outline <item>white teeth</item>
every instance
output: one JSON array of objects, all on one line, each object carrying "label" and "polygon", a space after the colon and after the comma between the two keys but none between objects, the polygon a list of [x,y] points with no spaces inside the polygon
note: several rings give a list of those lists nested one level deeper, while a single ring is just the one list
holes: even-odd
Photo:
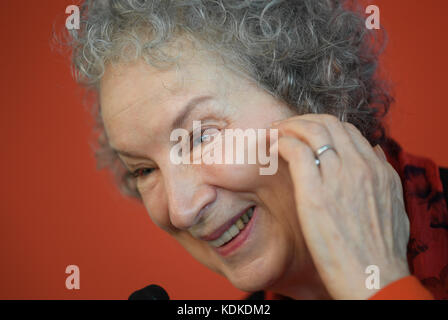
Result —
[{"label": "white teeth", "polygon": [[224,242],[225,243],[231,240],[232,239],[232,235],[229,231],[228,229],[227,231],[225,231],[223,235],[221,237]]},{"label": "white teeth", "polygon": [[245,225],[243,221],[240,219],[242,218],[238,219],[236,223],[234,224],[239,228],[237,229],[241,230],[243,229]]},{"label": "white teeth", "polygon": [[235,224],[231,226],[228,231],[229,231],[232,236],[232,238],[236,236],[240,231],[238,227]]},{"label": "white teeth", "polygon": [[253,215],[253,207],[252,207],[244,214],[236,222],[217,239],[209,242],[213,247],[219,247],[228,242],[239,234],[240,230],[242,230],[249,221],[250,219]]},{"label": "white teeth", "polygon": [[221,235],[221,237],[215,240],[208,242],[214,247],[219,247],[223,244],[224,244],[222,237]]}]

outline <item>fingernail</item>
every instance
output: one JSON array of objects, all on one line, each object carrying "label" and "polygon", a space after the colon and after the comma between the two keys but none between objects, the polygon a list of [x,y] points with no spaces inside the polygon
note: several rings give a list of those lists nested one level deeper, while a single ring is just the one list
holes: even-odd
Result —
[{"label": "fingernail", "polygon": [[377,144],[374,148],[376,152],[382,159],[387,161],[387,158],[384,152],[379,144]]}]

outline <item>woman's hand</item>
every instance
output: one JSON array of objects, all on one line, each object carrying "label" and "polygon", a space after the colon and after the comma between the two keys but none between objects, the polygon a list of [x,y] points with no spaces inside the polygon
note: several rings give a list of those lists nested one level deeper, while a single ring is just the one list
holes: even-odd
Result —
[{"label": "woman's hand", "polygon": [[[288,163],[294,186],[297,213],[307,245],[320,276],[330,294],[336,299],[367,299],[379,290],[366,288],[366,268],[370,265],[378,266],[380,273],[380,289],[392,282],[410,274],[406,257],[406,251],[409,234],[409,223],[404,205],[400,177],[389,163],[380,147],[373,148],[354,125],[345,122],[341,122],[334,116],[323,114],[308,114],[283,120],[274,124],[273,128],[279,128],[278,152]],[[326,151],[319,156],[320,166],[315,163],[315,152],[321,147],[328,144],[334,148]]]}]

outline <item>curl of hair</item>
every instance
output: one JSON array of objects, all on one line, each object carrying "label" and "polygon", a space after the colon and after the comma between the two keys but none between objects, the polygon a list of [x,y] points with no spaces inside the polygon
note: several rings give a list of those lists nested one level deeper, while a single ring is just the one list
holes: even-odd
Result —
[{"label": "curl of hair", "polygon": [[[380,143],[385,139],[385,131],[382,120],[393,100],[384,81],[376,75],[378,58],[384,47],[386,38],[383,30],[368,30],[365,25],[365,16],[355,2],[340,0],[86,0],[81,7],[81,29],[69,31],[73,70],[76,80],[96,91],[107,64],[140,58],[157,67],[164,67],[175,61],[177,57],[170,57],[163,51],[164,47],[180,37],[189,37],[209,49],[218,53],[236,69],[242,72],[275,97],[284,102],[299,114],[310,113],[327,113],[354,124],[373,145]],[[100,133],[96,155],[100,166],[108,166],[115,172],[122,190],[127,194],[139,197],[135,183],[110,147],[101,121],[100,112],[96,112]]]}]

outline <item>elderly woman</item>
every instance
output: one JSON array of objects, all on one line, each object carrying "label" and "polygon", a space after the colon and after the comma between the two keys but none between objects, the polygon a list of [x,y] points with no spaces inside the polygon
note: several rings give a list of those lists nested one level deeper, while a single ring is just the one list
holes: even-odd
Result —
[{"label": "elderly woman", "polygon": [[[375,75],[380,48],[373,32],[365,27],[365,16],[357,13],[356,6],[337,0],[212,0],[97,0],[85,2],[82,9],[81,29],[72,31],[73,59],[77,79],[97,93],[99,125],[103,128],[98,155],[102,162],[106,161],[120,178],[122,189],[141,200],[154,223],[174,237],[200,262],[225,277],[236,287],[247,292],[265,291],[267,298],[276,295],[295,299],[448,298],[448,214],[438,167],[431,160],[408,155],[386,135],[381,119],[392,101],[385,85]],[[225,139],[228,129],[255,130],[264,134],[269,156],[279,155],[278,168],[271,174],[260,174],[261,163],[235,163],[174,161],[172,155],[200,160],[210,151],[207,147]],[[182,150],[172,151],[177,141],[171,133],[181,128]],[[249,142],[242,153],[253,150],[254,145]]]}]

